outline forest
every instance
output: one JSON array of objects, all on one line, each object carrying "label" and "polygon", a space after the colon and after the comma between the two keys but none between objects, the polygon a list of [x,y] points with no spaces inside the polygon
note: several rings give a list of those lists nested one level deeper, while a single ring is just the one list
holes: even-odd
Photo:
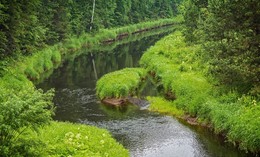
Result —
[{"label": "forest", "polygon": [[11,0],[1,0],[0,5],[0,16],[1,14],[0,25],[1,30],[0,39],[1,43],[0,48],[1,59],[10,56],[25,55],[29,55],[38,50],[47,46],[63,41],[72,36],[78,36],[89,32],[91,24],[94,32],[101,28],[108,28],[115,27],[163,18],[169,18],[176,14],[178,1],[166,0],[147,0],[143,1],[133,0],[96,0],[95,17],[93,24],[91,21],[93,2],[92,0],[60,0],[56,1],[46,0],[25,0],[21,1]]},{"label": "forest", "polygon": [[260,4],[257,0],[249,1],[250,0],[242,1],[215,1],[196,0],[192,1],[186,1],[183,5],[183,15],[185,20],[184,25],[185,27],[184,34],[187,40],[191,43],[195,43],[202,44],[204,50],[201,56],[209,65],[209,71],[212,76],[218,78],[219,82],[229,88],[233,88],[243,94],[249,93],[255,96],[259,94],[259,78],[260,74],[259,67],[260,59],[259,52],[259,46],[260,40],[259,36],[260,30],[260,22],[259,12]]},{"label": "forest", "polygon": [[[92,126],[67,122],[58,122],[53,120],[56,108],[54,102],[56,89],[43,90],[36,87],[35,82],[40,82],[50,75],[58,68],[68,61],[73,65],[73,60],[81,54],[81,49],[88,49],[89,55],[92,49],[104,47],[102,43],[120,40],[123,35],[129,36],[144,31],[151,32],[158,28],[167,26],[173,28],[173,32],[160,40],[154,45],[147,49],[140,59],[140,68],[128,68],[110,73],[99,79],[96,85],[96,96],[101,100],[108,98],[122,99],[131,96],[137,96],[136,91],[148,77],[161,95],[145,97],[150,104],[148,111],[158,112],[186,120],[192,119],[198,125],[207,127],[216,134],[223,136],[225,140],[244,152],[257,156],[260,152],[260,104],[259,99],[260,93],[260,1],[256,0],[143,0],[42,0],[0,0],[0,156],[119,156],[130,156],[131,152],[119,143],[109,131]],[[116,60],[112,56],[110,60]]]}]

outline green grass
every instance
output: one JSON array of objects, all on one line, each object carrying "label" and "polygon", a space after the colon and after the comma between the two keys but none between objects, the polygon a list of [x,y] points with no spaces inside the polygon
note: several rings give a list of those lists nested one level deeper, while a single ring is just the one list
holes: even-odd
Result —
[{"label": "green grass", "polygon": [[147,97],[147,101],[148,100],[150,104],[149,109],[151,111],[153,111],[165,114],[174,116],[179,117],[183,116],[184,114],[184,112],[182,110],[178,109],[177,108],[173,102],[160,97]]},{"label": "green grass", "polygon": [[258,153],[260,146],[260,105],[258,97],[252,97],[249,95],[238,95],[234,90],[224,94],[220,87],[214,86],[215,80],[208,76],[207,77],[208,66],[207,62],[201,60],[201,45],[186,45],[185,40],[181,32],[177,31],[162,39],[144,53],[140,61],[141,66],[143,67],[152,74],[155,83],[161,85],[165,94],[172,93],[177,100],[167,102],[166,100],[157,98],[149,98],[152,103],[150,109],[159,111],[160,112],[176,114],[174,113],[182,109],[187,114],[198,117],[201,122],[206,122],[213,127],[216,133],[220,133],[226,135],[228,140],[243,150]]},{"label": "green grass", "polygon": [[52,157],[67,156],[84,157],[88,156],[95,157],[114,157],[116,156],[121,157],[125,157],[129,156],[129,152],[120,144],[113,139],[111,135],[107,130],[101,129],[96,128],[96,127],[79,124],[75,124],[63,122],[53,122],[47,126],[42,128],[37,132],[29,132],[22,138],[28,139],[28,138],[41,140],[43,143],[40,148],[37,148],[41,156],[48,156]]},{"label": "green grass", "polygon": [[109,73],[105,75],[97,81],[96,87],[97,95],[100,99],[109,98],[119,98],[126,97],[130,95],[134,95],[138,92],[138,87],[141,85],[142,81],[146,76],[146,72],[144,69],[140,68],[126,68],[121,70]]}]

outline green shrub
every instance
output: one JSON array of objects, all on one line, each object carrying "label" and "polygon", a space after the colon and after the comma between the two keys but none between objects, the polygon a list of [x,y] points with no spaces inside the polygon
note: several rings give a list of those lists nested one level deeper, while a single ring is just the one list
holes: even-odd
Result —
[{"label": "green shrub", "polygon": [[171,87],[173,94],[174,92],[177,98],[176,103],[178,107],[183,108],[191,114],[196,115],[200,108],[201,104],[205,103],[208,97],[211,97],[209,93],[211,91],[211,87],[203,76],[199,76],[198,74],[190,73],[184,73],[176,77],[172,82]]},{"label": "green shrub", "polygon": [[232,116],[230,119],[231,126],[230,130],[227,135],[228,135],[230,141],[235,142],[239,142],[236,144],[238,144],[240,148],[245,150],[257,153],[258,152],[259,154],[260,142],[260,127],[259,129],[260,123],[260,103],[253,98],[249,96],[243,96],[237,101],[236,105],[239,106],[239,109],[235,110],[233,108],[234,112],[230,112],[230,116],[231,114]]},{"label": "green shrub", "polygon": [[[20,87],[20,90],[13,91],[13,88],[1,88],[0,95],[0,152],[1,156],[17,156],[22,153],[29,153],[28,143],[19,143],[20,138],[21,134],[23,134],[25,130],[31,129],[36,130],[41,126],[45,125],[51,121],[51,117],[53,113],[53,102],[52,104],[53,91],[51,91],[44,93],[40,90],[35,90],[32,85],[25,87]],[[3,82],[0,84],[5,84],[5,87],[8,87],[8,83]]]},{"label": "green shrub", "polygon": [[34,70],[38,72],[40,74],[42,74],[44,71],[44,57],[43,59],[42,55],[38,54],[39,55],[35,55],[33,58],[32,56],[33,60],[32,58],[33,66]]}]

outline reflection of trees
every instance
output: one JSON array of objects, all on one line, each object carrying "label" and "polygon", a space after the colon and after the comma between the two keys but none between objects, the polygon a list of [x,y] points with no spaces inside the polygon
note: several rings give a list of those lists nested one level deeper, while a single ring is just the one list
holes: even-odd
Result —
[{"label": "reflection of trees", "polygon": [[[97,73],[98,77],[100,77],[109,72],[113,71],[127,67],[136,67],[142,54],[149,46],[153,44],[164,35],[157,35],[146,37],[135,35],[137,36],[130,36],[130,38],[126,38],[121,41],[116,42],[109,47],[109,45],[100,46],[99,48],[103,51],[95,51],[92,49],[83,49],[79,51],[79,52],[75,54],[71,54],[71,56],[67,56],[68,60],[64,63],[62,67],[54,71],[54,73],[49,80],[49,84],[51,81],[52,87],[71,87],[69,88],[76,87],[89,87],[94,88],[96,80],[92,62],[92,59],[94,59]],[[89,51],[92,51],[93,56],[90,55]],[[129,42],[130,39],[134,40],[133,42]],[[39,86],[44,86],[43,84]]]},{"label": "reflection of trees", "polygon": [[107,114],[109,118],[122,119],[123,119],[127,117],[132,114],[135,114],[135,111],[138,110],[138,107],[134,105],[129,104],[121,106],[114,106],[102,104],[101,103],[100,108],[101,110]]},{"label": "reflection of trees", "polygon": [[98,73],[99,77],[106,73],[120,69],[127,67],[130,67],[137,66],[143,51],[145,51],[148,47],[149,46],[157,41],[161,36],[157,36],[156,38],[146,38],[143,40],[136,41],[134,42],[130,42],[130,43],[117,46],[113,51],[114,52],[105,52],[101,54],[103,55],[96,55],[95,58],[97,65]]}]

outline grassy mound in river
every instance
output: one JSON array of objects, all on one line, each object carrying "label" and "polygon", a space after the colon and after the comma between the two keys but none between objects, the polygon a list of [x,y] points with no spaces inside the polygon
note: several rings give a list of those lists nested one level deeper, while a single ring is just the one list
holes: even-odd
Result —
[{"label": "grassy mound in river", "polygon": [[98,81],[96,85],[97,96],[101,99],[108,98],[119,98],[126,97],[130,95],[134,95],[138,92],[138,88],[141,84],[142,80],[144,79],[146,75],[146,71],[144,69],[140,68],[126,68],[124,69],[109,73],[105,75],[101,78]]},{"label": "grassy mound in river", "polygon": [[[207,69],[207,63],[200,60],[201,50],[200,45],[194,45],[190,46],[186,45],[184,38],[181,33],[178,31],[162,39],[144,53],[140,62],[143,67],[153,74],[155,85],[162,87],[165,94],[169,93],[173,94],[176,99],[170,103],[159,100],[153,101],[151,108],[153,110],[175,114],[179,110],[183,110],[185,113],[198,118],[201,123],[205,123],[213,127],[216,133],[221,133],[226,135],[228,141],[240,147],[240,149],[257,153],[260,149],[260,107],[259,98],[248,95],[240,95],[234,91],[223,93],[218,87],[214,86],[214,81],[206,75]],[[164,105],[169,107],[160,107]]]}]

